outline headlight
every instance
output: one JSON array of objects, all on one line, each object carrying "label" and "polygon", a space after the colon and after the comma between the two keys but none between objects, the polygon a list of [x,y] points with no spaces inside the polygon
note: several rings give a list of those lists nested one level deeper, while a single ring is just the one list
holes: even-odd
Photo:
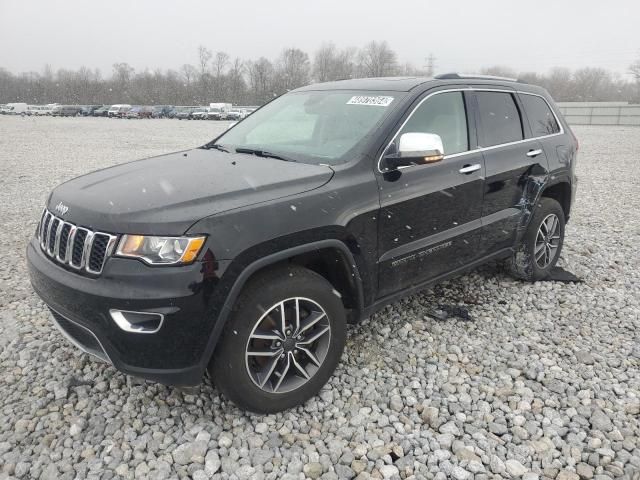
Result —
[{"label": "headlight", "polygon": [[183,264],[187,264],[193,262],[197,257],[205,241],[206,237],[168,237],[133,235],[124,235],[120,241],[116,254],[125,257],[138,258],[152,265]]}]

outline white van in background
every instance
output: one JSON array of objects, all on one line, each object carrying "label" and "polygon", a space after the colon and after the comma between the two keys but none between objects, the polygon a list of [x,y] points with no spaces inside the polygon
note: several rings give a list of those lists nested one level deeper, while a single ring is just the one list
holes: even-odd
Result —
[{"label": "white van in background", "polygon": [[13,115],[22,114],[26,114],[28,106],[26,103],[8,103],[1,109],[0,113],[5,114],[15,114]]},{"label": "white van in background", "polygon": [[26,114],[30,116],[42,116],[47,115],[51,113],[51,108],[44,105],[29,105],[27,109]]},{"label": "white van in background", "polygon": [[116,117],[120,118],[125,116],[126,113],[130,110],[131,110],[132,106],[128,104],[115,104],[110,107],[108,111],[108,117]]}]

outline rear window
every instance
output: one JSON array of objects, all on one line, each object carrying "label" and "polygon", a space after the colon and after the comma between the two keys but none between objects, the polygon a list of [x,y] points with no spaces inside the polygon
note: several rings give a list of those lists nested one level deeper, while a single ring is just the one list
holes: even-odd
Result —
[{"label": "rear window", "polygon": [[484,92],[476,92],[480,116],[482,131],[482,138],[481,145],[485,147],[503,144],[520,140],[524,138],[521,118],[512,93],[498,92]]},{"label": "rear window", "polygon": [[548,104],[544,98],[534,95],[522,94],[520,97],[534,137],[548,135],[560,132],[560,127]]}]

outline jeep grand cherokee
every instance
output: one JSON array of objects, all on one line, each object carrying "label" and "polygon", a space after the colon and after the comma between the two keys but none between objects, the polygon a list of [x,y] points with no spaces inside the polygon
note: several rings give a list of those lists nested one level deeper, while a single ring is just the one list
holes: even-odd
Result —
[{"label": "jeep grand cherokee", "polygon": [[516,277],[530,281],[545,278],[559,257],[574,194],[577,142],[546,90],[514,81],[449,74],[432,79],[410,78],[348,80],[303,87],[277,98],[202,147],[107,168],[63,183],[50,194],[35,234],[27,249],[32,285],[52,311],[53,320],[71,342],[126,373],[173,385],[197,385],[207,369],[220,392],[243,408],[270,413],[299,404],[317,393],[333,372],[344,348],[346,324],[366,317],[394,300],[491,260],[505,260]]}]

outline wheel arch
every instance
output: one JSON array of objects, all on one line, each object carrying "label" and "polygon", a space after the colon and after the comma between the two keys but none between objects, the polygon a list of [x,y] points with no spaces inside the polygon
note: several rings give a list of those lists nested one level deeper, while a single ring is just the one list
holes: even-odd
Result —
[{"label": "wheel arch", "polygon": [[571,184],[566,180],[559,180],[561,181],[546,186],[540,196],[554,199],[561,205],[565,218],[565,222],[567,222],[569,218],[571,207]]},{"label": "wheel arch", "polygon": [[323,276],[339,292],[346,311],[349,322],[357,321],[364,310],[364,299],[363,284],[357,264],[352,253],[343,241],[336,239],[325,239],[299,245],[266,255],[255,260],[242,269],[230,288],[218,313],[216,321],[209,338],[202,360],[202,368],[203,372],[213,355],[224,328],[229,319],[235,303],[239,295],[250,280],[262,272],[288,264],[293,264],[305,267]]}]

